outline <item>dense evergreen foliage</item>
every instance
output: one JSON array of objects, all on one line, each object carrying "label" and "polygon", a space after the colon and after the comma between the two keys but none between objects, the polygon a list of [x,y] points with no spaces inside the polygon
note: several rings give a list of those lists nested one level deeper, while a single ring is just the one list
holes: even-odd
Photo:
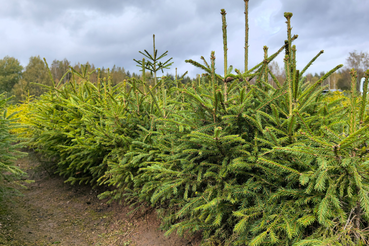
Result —
[{"label": "dense evergreen foliage", "polygon": [[16,185],[14,182],[24,175],[26,174],[16,166],[15,167],[14,161],[19,157],[23,156],[25,154],[18,151],[17,148],[24,144],[16,144],[20,140],[15,134],[11,134],[11,130],[17,127],[15,113],[8,114],[7,109],[7,102],[10,100],[5,98],[4,94],[1,94],[0,97],[0,204],[4,197],[15,194],[19,194],[16,189]]},{"label": "dense evergreen foliage", "polygon": [[[113,87],[110,77],[91,82],[87,67],[83,66],[80,72],[72,68],[68,73],[70,82],[63,84],[61,79],[57,84],[47,87],[49,91],[33,102],[31,115],[32,147],[56,161],[58,173],[66,177],[69,183],[82,182],[94,185],[109,185],[115,188],[102,194],[101,198],[123,199],[136,205],[149,204],[158,210],[163,219],[163,226],[169,233],[176,231],[181,234],[186,231],[203,233],[203,245],[368,245],[369,199],[368,123],[366,90],[360,100],[356,89],[356,72],[351,70],[352,85],[349,103],[342,104],[342,98],[328,103],[322,93],[321,83],[343,65],[335,67],[314,83],[307,83],[304,73],[321,52],[300,72],[296,68],[296,47],[291,44],[298,36],[291,36],[290,13],[285,13],[288,27],[288,35],[285,43],[274,55],[268,56],[268,48],[264,46],[265,56],[262,62],[244,73],[227,66],[225,53],[225,76],[215,73],[215,52],[211,53],[209,64],[203,57],[204,65],[192,60],[186,61],[204,70],[204,77],[189,84],[163,77],[150,87],[145,79],[145,62],[141,62],[143,75],[141,81],[133,77]],[[281,51],[285,51],[285,80],[282,84],[270,71],[269,65]],[[225,13],[223,9],[223,35],[226,52]],[[366,73],[366,89],[369,75],[369,69]],[[274,86],[270,85],[269,78],[273,80]]]}]

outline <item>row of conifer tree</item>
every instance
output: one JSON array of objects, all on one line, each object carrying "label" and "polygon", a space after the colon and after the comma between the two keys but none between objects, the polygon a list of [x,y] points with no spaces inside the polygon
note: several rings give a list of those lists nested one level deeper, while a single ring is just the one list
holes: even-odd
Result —
[{"label": "row of conifer tree", "polygon": [[[369,217],[369,168],[367,90],[369,70],[365,74],[364,94],[359,95],[356,89],[356,71],[351,71],[351,92],[348,103],[343,103],[344,98],[329,101],[329,96],[322,95],[321,83],[343,65],[338,65],[313,84],[307,83],[304,73],[321,52],[300,71],[296,68],[296,48],[292,43],[298,37],[291,35],[291,13],[285,13],[287,24],[287,40],[276,53],[268,56],[268,48],[264,47],[265,57],[259,64],[243,73],[227,66],[226,13],[222,10],[225,64],[223,77],[215,71],[215,52],[211,53],[209,62],[202,57],[204,65],[192,60],[185,61],[204,70],[205,76],[186,84],[181,79],[157,78],[153,84],[146,81],[145,70],[155,71],[166,64],[156,62],[156,49],[153,55],[146,54],[152,61],[140,61],[142,78],[131,78],[120,84],[112,85],[111,79],[98,76],[96,81],[91,81],[87,67],[81,66],[80,72],[72,68],[66,74],[70,79],[68,83],[62,83],[63,79],[45,87],[47,92],[29,104],[27,133],[32,133],[28,145],[52,161],[52,167],[70,183],[88,183],[94,186],[112,186],[98,197],[130,202],[138,209],[149,205],[156,209],[168,234],[175,231],[180,234],[187,232],[203,234],[203,245],[367,245]],[[282,84],[271,72],[268,65],[283,51],[286,77]],[[269,82],[270,76],[273,80],[273,87]]]},{"label": "row of conifer tree", "polygon": [[[110,190],[100,194],[101,198],[109,197],[134,204],[138,208],[149,205],[156,209],[163,220],[163,227],[169,233],[176,231],[181,234],[185,232],[202,233],[204,245],[364,245],[368,243],[369,201],[369,181],[368,140],[367,89],[359,96],[356,89],[356,71],[351,71],[352,84],[349,104],[343,104],[341,99],[331,101],[320,92],[327,88],[319,86],[324,80],[343,65],[338,65],[313,84],[307,83],[303,74],[320,53],[301,71],[296,69],[296,48],[292,43],[298,36],[291,36],[291,13],[286,13],[288,36],[286,41],[276,53],[268,56],[268,48],[264,46],[265,56],[262,62],[243,73],[225,65],[224,77],[215,72],[215,52],[211,53],[209,63],[203,57],[204,65],[191,60],[186,61],[203,69],[207,76],[186,85],[179,80],[158,79],[154,85],[147,85],[145,78],[145,60],[142,61],[142,79],[132,78],[113,87],[109,79],[91,82],[87,70],[82,65],[82,72],[70,70],[71,81],[66,84],[58,84],[48,87],[49,92],[43,95],[33,104],[30,119],[33,136],[30,142],[34,149],[54,160],[57,172],[72,183],[79,182],[112,186]],[[270,72],[268,64],[284,50],[286,80],[281,84]],[[223,10],[223,36],[226,40],[225,11]],[[364,87],[367,88],[369,73],[368,69]],[[268,80],[271,75],[275,85],[271,86]]]}]

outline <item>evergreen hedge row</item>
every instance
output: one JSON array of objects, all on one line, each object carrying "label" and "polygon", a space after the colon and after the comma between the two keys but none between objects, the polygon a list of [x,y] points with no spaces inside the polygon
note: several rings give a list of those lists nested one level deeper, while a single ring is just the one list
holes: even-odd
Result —
[{"label": "evergreen hedge row", "polygon": [[[163,218],[163,226],[168,232],[202,232],[204,245],[368,245],[369,199],[368,123],[366,90],[359,101],[356,89],[356,73],[352,70],[352,87],[349,105],[342,103],[342,99],[329,102],[323,99],[321,83],[343,65],[335,67],[314,84],[307,83],[304,73],[321,52],[300,72],[296,68],[296,47],[291,44],[298,36],[291,37],[290,19],[292,14],[286,13],[288,28],[288,39],[275,54],[268,56],[266,46],[264,61],[244,73],[225,66],[225,76],[215,73],[215,53],[211,52],[210,65],[203,57],[204,65],[191,60],[186,61],[205,70],[204,78],[183,85],[180,81],[170,81],[164,77],[153,87],[149,86],[143,75],[143,80],[131,79],[114,87],[110,86],[109,77],[94,84],[90,83],[87,68],[82,67],[82,74],[71,69],[73,79],[67,84],[55,85],[34,104],[31,120],[34,135],[31,143],[34,148],[57,161],[57,172],[66,177],[67,181],[112,186],[114,190],[99,194],[101,198],[109,197],[130,202],[135,205],[149,204],[155,208]],[[286,80],[281,84],[269,71],[268,64],[284,49]],[[367,88],[369,73],[368,69],[364,87]],[[275,87],[270,85],[269,78],[274,79]],[[144,74],[146,65],[143,61],[142,68]]]}]

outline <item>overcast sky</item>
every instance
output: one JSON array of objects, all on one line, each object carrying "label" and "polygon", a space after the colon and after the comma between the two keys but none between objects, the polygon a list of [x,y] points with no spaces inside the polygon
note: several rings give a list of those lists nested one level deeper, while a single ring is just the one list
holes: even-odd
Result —
[{"label": "overcast sky", "polygon": [[[97,67],[111,67],[115,64],[137,74],[139,69],[133,59],[142,59],[143,57],[138,51],[148,50],[152,54],[152,34],[156,35],[156,45],[159,55],[168,50],[168,58],[173,57],[172,69],[164,71],[174,74],[174,68],[178,67],[178,74],[182,74],[187,70],[192,78],[203,71],[184,62],[187,58],[201,62],[200,57],[203,56],[209,61],[211,51],[215,51],[217,72],[223,75],[222,23],[220,11],[223,7],[227,11],[228,49],[228,64],[243,71],[244,65],[245,17],[243,0],[62,0],[0,0],[0,34],[0,58],[7,56],[16,57],[24,67],[32,56],[45,57],[50,65],[54,59],[60,60],[67,59],[73,64],[91,62]],[[269,46],[269,54],[274,53],[283,45],[287,35],[284,12],[292,12],[292,34],[298,34],[299,38],[294,43],[297,47],[297,69],[301,69],[322,49],[325,53],[316,61],[308,71],[313,73],[326,72],[339,64],[344,64],[348,54],[355,50],[369,52],[369,0],[249,0],[249,68],[263,60],[263,45]],[[283,56],[278,59],[281,65]]]}]

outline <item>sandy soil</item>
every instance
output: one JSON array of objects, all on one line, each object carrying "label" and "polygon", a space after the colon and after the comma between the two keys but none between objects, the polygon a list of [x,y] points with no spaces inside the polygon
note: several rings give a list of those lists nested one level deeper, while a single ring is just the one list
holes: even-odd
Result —
[{"label": "sandy soil", "polygon": [[173,233],[169,237],[165,237],[159,226],[160,222],[157,217],[155,212],[127,215],[131,209],[127,206],[117,204],[119,203],[106,204],[106,200],[99,200],[97,196],[101,190],[93,190],[90,186],[65,184],[63,178],[50,174],[46,164],[41,164],[36,154],[30,151],[28,156],[17,161],[18,165],[30,175],[26,178],[36,181],[29,184],[23,182],[27,189],[21,189],[24,197],[13,197],[11,201],[7,201],[0,206],[0,245],[28,246],[55,245],[71,246],[76,245],[81,246],[85,245],[144,246],[166,246],[199,245],[200,238],[181,238]]}]

